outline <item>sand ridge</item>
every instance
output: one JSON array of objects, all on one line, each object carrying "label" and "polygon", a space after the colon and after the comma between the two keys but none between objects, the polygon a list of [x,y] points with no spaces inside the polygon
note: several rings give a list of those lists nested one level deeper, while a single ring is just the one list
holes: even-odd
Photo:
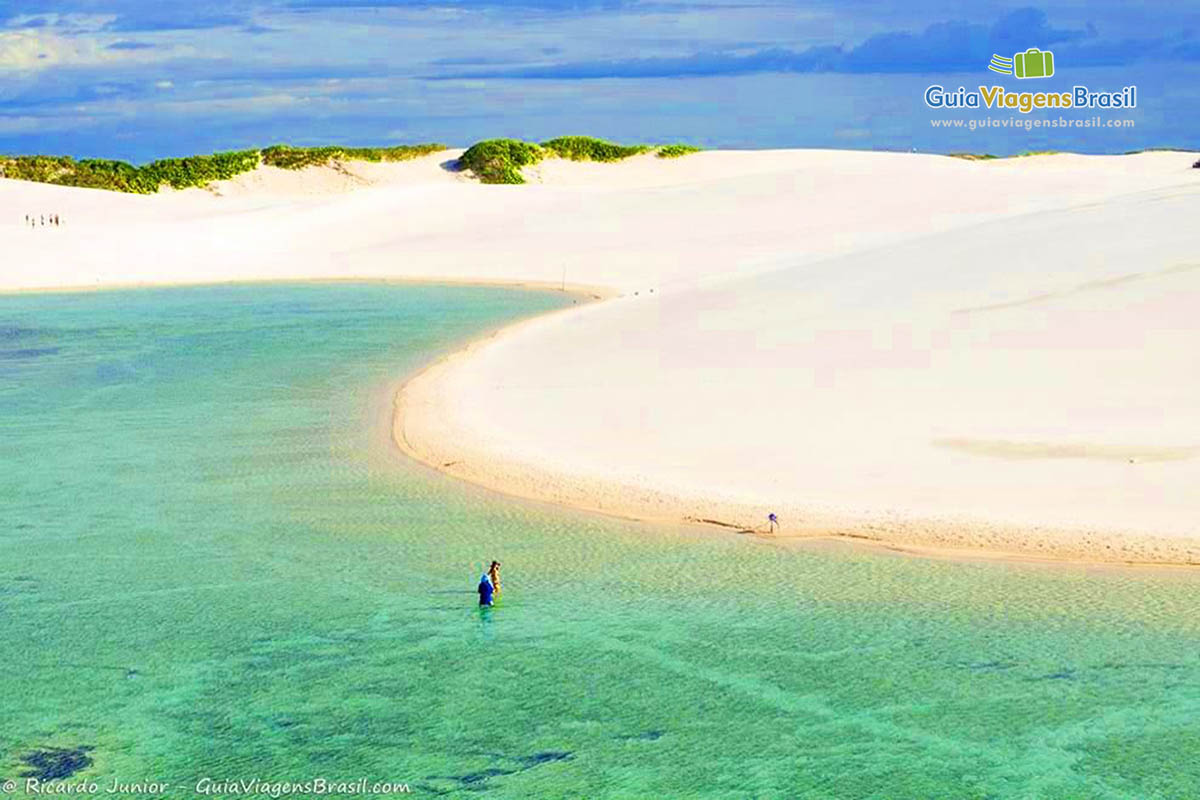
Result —
[{"label": "sand ridge", "polygon": [[[653,520],[707,520],[755,531],[773,510],[783,519],[782,537],[841,535],[906,547],[979,548],[1037,556],[1179,563],[1200,562],[1200,476],[1197,329],[1200,175],[1190,154],[1157,152],[1130,156],[1043,156],[978,163],[931,155],[835,151],[715,151],[669,161],[645,156],[615,165],[544,161],[526,186],[480,186],[444,167],[454,152],[356,172],[252,173],[206,191],[139,197],[0,181],[1,231],[10,245],[0,289],[287,279],[416,279],[603,287],[611,297],[521,324],[425,371],[398,396],[397,436],[410,453],[441,469],[513,494]],[[20,230],[19,216],[42,209],[63,216],[63,228]]]}]

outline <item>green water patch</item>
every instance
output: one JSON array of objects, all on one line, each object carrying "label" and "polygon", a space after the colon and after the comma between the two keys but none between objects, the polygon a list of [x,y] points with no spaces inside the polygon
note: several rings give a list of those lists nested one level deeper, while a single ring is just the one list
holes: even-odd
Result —
[{"label": "green water patch", "polygon": [[[501,324],[570,303],[565,295],[475,288],[332,284],[200,288],[0,297],[0,348],[47,351],[37,357],[0,360],[0,638],[6,649],[0,668],[0,780],[38,769],[71,770],[68,781],[165,781],[164,797],[194,797],[197,781],[391,781],[407,783],[415,794],[442,797],[1183,798],[1200,794],[1195,718],[1200,712],[1200,628],[1195,615],[1196,579],[1187,573],[942,562],[839,547],[794,551],[751,537],[632,524],[499,498],[404,461],[388,444],[390,390],[400,377]],[[492,558],[504,563],[504,602],[481,612],[473,587]]]}]

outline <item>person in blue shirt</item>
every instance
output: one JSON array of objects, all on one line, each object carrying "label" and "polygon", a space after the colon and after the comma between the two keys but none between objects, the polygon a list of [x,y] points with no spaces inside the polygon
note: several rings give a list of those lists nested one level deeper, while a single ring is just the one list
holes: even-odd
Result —
[{"label": "person in blue shirt", "polygon": [[489,579],[488,575],[485,573],[481,575],[477,589],[479,596],[479,606],[492,606],[493,602],[494,587]]}]

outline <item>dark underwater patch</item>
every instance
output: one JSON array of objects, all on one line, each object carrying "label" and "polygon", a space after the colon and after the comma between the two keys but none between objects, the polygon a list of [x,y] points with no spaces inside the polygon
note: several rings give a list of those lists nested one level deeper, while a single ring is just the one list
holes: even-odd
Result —
[{"label": "dark underwater patch", "polygon": [[516,757],[515,760],[524,765],[526,769],[543,764],[559,761],[568,760],[572,757],[572,753],[564,751],[544,751],[527,756]]},{"label": "dark underwater patch", "polygon": [[0,360],[7,360],[11,361],[24,360],[31,360],[42,357],[54,355],[60,352],[61,348],[57,347],[44,347],[40,348],[25,348],[13,350],[0,350]]},{"label": "dark underwater patch", "polygon": [[91,765],[94,761],[86,754],[93,749],[89,745],[76,748],[44,748],[22,755],[19,759],[28,767],[20,776],[35,778],[41,781],[62,780]]},{"label": "dark underwater patch", "polygon": [[30,338],[39,335],[39,331],[35,329],[22,327],[14,325],[6,325],[0,324],[0,341],[13,341],[26,338]]},{"label": "dark underwater patch", "polygon": [[32,594],[38,591],[39,585],[38,580],[30,576],[18,575],[6,580],[0,577],[0,596],[11,596]]},{"label": "dark underwater patch", "polygon": [[[526,756],[505,756],[501,754],[489,754],[494,760],[507,761],[509,766],[495,766],[459,775],[428,775],[425,780],[436,781],[450,781],[457,785],[453,787],[460,790],[481,791],[487,788],[487,781],[492,778],[517,774],[547,763],[569,760],[573,757],[573,753],[566,751],[542,751]],[[420,788],[438,794],[443,794],[449,791],[435,786],[421,785]]]},{"label": "dark underwater patch", "polygon": [[989,672],[1006,670],[1018,666],[1017,662],[1002,661],[994,660],[993,661],[975,662],[960,662],[959,666],[978,672]]}]

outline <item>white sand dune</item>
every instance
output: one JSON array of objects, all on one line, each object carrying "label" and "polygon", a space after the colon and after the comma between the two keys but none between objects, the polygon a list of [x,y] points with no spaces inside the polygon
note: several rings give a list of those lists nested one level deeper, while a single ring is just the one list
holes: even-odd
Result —
[{"label": "white sand dune", "polygon": [[[544,161],[526,186],[480,186],[440,167],[454,152],[408,162],[289,173],[262,170],[206,190],[141,197],[1,181],[2,289],[292,278],[418,278],[599,287],[611,298],[520,324],[411,380],[400,398],[396,436],[411,453],[452,473],[512,493],[651,519],[710,519],[754,529],[774,510],[787,537],[840,533],[898,544],[1141,561],[1200,561],[1200,287],[1200,173],[1181,152],[1109,157],[1059,155],[978,163],[936,156],[835,151],[704,152],[673,161],[642,156],[616,165]],[[64,227],[26,229],[24,213],[59,213]]]}]

